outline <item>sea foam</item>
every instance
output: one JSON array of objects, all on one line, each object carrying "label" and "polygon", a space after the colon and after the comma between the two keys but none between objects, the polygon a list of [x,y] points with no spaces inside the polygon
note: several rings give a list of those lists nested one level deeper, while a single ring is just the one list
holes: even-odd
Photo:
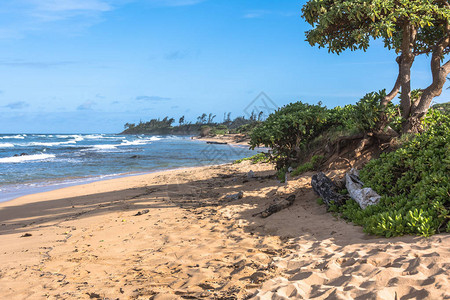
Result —
[{"label": "sea foam", "polygon": [[14,144],[8,143],[0,143],[0,148],[10,148],[14,147]]},{"label": "sea foam", "polygon": [[18,156],[10,157],[0,158],[0,163],[18,163],[27,161],[44,160],[52,158],[55,158],[56,156],[52,154],[36,154],[34,155],[30,155]]}]

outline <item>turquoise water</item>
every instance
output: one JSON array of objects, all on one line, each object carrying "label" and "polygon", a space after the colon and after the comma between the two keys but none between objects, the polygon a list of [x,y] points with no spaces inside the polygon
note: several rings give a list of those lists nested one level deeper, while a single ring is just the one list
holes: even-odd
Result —
[{"label": "turquoise water", "polygon": [[160,170],[225,163],[257,153],[245,147],[236,147],[228,145],[209,145],[202,141],[193,140],[187,136],[155,136],[135,135],[131,136],[100,134],[14,134],[10,135],[0,134],[0,201],[5,201],[27,194],[50,190],[61,187],[132,174],[146,173]]}]

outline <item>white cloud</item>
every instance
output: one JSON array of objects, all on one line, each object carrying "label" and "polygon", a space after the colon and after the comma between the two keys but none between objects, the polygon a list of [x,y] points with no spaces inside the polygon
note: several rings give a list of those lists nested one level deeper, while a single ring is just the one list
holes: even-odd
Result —
[{"label": "white cloud", "polygon": [[[138,3],[169,7],[186,6],[198,4],[208,0],[0,0],[0,39],[22,38],[31,32],[36,32],[52,30],[58,32],[77,33],[86,29],[93,25],[103,21],[106,13],[113,10],[118,9],[130,3]],[[60,22],[66,22],[61,26]],[[57,27],[52,25],[57,23]]]}]

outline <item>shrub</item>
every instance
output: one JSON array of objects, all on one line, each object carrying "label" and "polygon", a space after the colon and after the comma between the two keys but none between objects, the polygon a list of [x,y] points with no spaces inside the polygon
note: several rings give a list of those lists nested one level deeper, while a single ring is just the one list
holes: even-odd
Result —
[{"label": "shrub", "polygon": [[386,108],[381,106],[381,102],[385,95],[385,90],[377,92],[368,93],[354,105],[348,105],[331,109],[322,106],[320,102],[316,105],[312,105],[299,102],[289,104],[285,106],[273,113],[263,122],[252,131],[250,144],[253,149],[260,145],[272,148],[274,156],[272,158],[276,163],[277,170],[291,165],[297,163],[302,152],[307,151],[314,139],[324,133],[335,130],[356,133],[365,133],[378,131],[385,126],[388,125],[395,129],[400,129],[401,123],[398,106],[389,103]]},{"label": "shrub", "polygon": [[262,145],[272,148],[276,161],[278,170],[289,165],[293,161],[295,161],[301,149],[313,138],[327,128],[329,115],[328,110],[319,103],[318,105],[311,105],[300,102],[296,102],[287,105],[272,114],[259,126],[255,128],[251,134],[251,139],[250,143],[252,148]]},{"label": "shrub", "polygon": [[390,101],[386,107],[381,106],[381,102],[386,95],[385,89],[380,91],[368,93],[354,105],[347,105],[343,107],[335,107],[332,113],[335,124],[341,124],[348,130],[353,130],[366,133],[379,131],[387,125],[391,126],[394,130],[400,130],[402,119],[399,110],[399,106],[395,105]]},{"label": "shrub", "polygon": [[418,135],[395,152],[381,155],[379,159],[370,161],[360,172],[361,178],[365,185],[372,188],[382,196],[379,204],[361,210],[356,202],[352,200],[347,202],[341,209],[343,216],[357,224],[364,226],[364,230],[369,233],[388,237],[409,234],[428,236],[441,231],[449,231],[450,187],[450,117],[430,109],[430,112],[423,122],[426,131]]},{"label": "shrub", "polygon": [[226,125],[222,124],[221,125],[217,125],[217,126],[211,129],[211,134],[216,135],[224,135],[229,133],[228,127]]},{"label": "shrub", "polygon": [[242,163],[240,162],[247,161],[251,161],[252,164],[260,163],[266,163],[269,161],[269,157],[267,153],[259,153],[250,157],[240,159],[233,162],[235,164]]}]

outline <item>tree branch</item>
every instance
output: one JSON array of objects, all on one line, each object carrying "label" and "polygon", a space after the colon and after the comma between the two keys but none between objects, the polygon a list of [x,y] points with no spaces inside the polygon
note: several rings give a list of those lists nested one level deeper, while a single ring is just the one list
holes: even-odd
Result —
[{"label": "tree branch", "polygon": [[396,58],[396,61],[398,64],[399,69],[397,78],[393,88],[389,94],[387,94],[381,102],[381,106],[384,107],[391,101],[392,101],[399,92],[401,87],[401,80],[402,76],[401,69],[401,63],[402,57],[401,55]]},{"label": "tree branch", "polygon": [[413,114],[419,117],[427,112],[433,98],[440,95],[447,78],[446,78],[450,72],[450,60],[441,65],[441,63],[445,49],[450,46],[450,25],[447,21],[446,29],[447,33],[444,39],[440,43],[436,45],[433,51],[431,60],[432,82],[427,88],[423,90],[423,93],[420,99],[414,105],[412,109]]}]

